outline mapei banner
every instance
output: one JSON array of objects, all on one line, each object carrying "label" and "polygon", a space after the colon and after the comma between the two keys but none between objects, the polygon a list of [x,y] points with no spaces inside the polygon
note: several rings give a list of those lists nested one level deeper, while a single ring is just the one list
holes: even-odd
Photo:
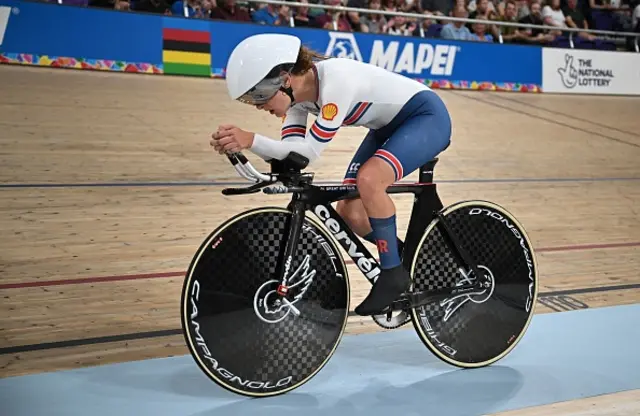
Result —
[{"label": "mapei banner", "polygon": [[543,89],[546,92],[579,94],[636,95],[640,95],[640,54],[631,52],[619,52],[584,50],[568,50],[543,48]]},{"label": "mapei banner", "polygon": [[534,46],[502,45],[491,43],[454,41],[397,36],[334,32],[318,29],[294,28],[163,16],[15,0],[0,0],[0,62],[47,66],[149,73],[223,77],[227,60],[235,45],[246,37],[259,33],[271,32],[288,33],[299,37],[305,45],[329,56],[350,58],[374,64],[426,83],[434,88],[454,88],[522,91],[539,91],[542,83],[542,49]]},{"label": "mapei banner", "polygon": [[[212,42],[216,44],[212,63],[214,76],[223,76],[226,63],[235,45],[245,38],[258,33],[270,32],[289,33],[299,37],[304,45],[328,56],[351,58],[380,66],[408,77],[423,80],[432,87],[447,88],[482,89],[500,89],[516,91],[539,91],[541,82],[541,48],[534,47],[474,42],[460,42],[437,39],[427,39],[412,37],[347,33],[310,29],[302,29],[221,23],[215,22],[212,29]],[[216,39],[225,38],[225,42],[216,43]]]}]

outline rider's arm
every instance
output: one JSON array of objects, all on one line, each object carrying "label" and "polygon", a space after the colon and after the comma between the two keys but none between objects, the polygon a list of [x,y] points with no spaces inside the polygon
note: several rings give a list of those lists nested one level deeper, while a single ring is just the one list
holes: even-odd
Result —
[{"label": "rider's arm", "polygon": [[293,108],[288,112],[284,122],[281,141],[276,141],[256,133],[250,150],[264,158],[274,158],[280,160],[285,159],[290,152],[296,152],[307,158],[311,162],[318,158],[321,153],[335,135],[342,124],[349,109],[352,99],[350,88],[340,85],[330,85],[321,92],[320,100],[326,104],[321,109],[319,115],[309,130],[304,133],[302,128],[306,128],[307,113],[301,109]]},{"label": "rider's arm", "polygon": [[[288,144],[283,145],[283,142],[295,143],[295,139],[304,139],[306,130],[308,112],[295,107],[288,110],[283,121],[281,131],[281,141],[274,140],[255,132],[253,144],[249,150],[265,160],[275,159],[282,160],[292,151],[299,153],[307,157],[304,149],[293,150]],[[301,147],[299,144],[293,146]]]}]

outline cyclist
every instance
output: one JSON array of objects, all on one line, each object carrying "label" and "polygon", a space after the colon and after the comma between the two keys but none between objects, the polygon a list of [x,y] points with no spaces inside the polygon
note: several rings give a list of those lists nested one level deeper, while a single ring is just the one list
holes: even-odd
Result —
[{"label": "cyclist", "polygon": [[[450,145],[451,122],[447,107],[434,91],[416,81],[373,65],[349,59],[327,58],[303,46],[298,37],[282,34],[260,34],[246,38],[235,47],[229,59],[226,71],[226,83],[230,97],[282,118],[281,140],[274,140],[257,133],[246,131],[232,125],[221,125],[212,136],[211,145],[219,152],[237,152],[247,149],[265,160],[286,158],[290,152],[296,152],[314,162],[343,126],[363,126],[369,129],[347,168],[344,183],[356,185],[360,195],[360,200],[339,201],[336,210],[357,234],[377,246],[382,271],[367,297],[355,310],[357,314],[366,316],[380,313],[410,287],[410,275],[402,266],[396,225],[395,206],[385,189],[431,160]],[[307,117],[310,112],[317,117],[307,130]]]}]

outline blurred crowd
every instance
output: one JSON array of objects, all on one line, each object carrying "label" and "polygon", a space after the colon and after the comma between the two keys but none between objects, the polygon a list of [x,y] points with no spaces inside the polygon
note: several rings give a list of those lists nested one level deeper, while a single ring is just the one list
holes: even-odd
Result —
[{"label": "blurred crowd", "polygon": [[[569,27],[575,28],[633,32],[640,32],[640,0],[299,0],[300,3],[307,3],[308,7],[267,4],[245,0],[61,0],[65,3],[84,3],[88,6],[174,15],[192,18],[250,22],[268,25],[282,25],[300,27],[311,27],[350,32],[384,33],[394,35],[433,37],[449,39],[491,42],[534,43],[550,44],[568,33],[562,29]],[[367,13],[332,11],[314,7],[318,4],[412,13],[434,16],[427,18],[415,18]],[[552,26],[558,30],[528,29],[490,24],[497,21]],[[468,23],[449,20],[446,17],[478,19],[488,23]],[[594,41],[594,36],[580,31],[576,38],[586,42]]]}]

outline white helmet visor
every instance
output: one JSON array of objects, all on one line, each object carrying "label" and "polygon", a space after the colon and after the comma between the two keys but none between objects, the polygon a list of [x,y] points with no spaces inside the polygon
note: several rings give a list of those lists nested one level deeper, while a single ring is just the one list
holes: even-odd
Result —
[{"label": "white helmet visor", "polygon": [[282,78],[279,76],[266,78],[237,99],[241,102],[252,105],[262,105],[268,102],[278,91],[282,85]]}]

